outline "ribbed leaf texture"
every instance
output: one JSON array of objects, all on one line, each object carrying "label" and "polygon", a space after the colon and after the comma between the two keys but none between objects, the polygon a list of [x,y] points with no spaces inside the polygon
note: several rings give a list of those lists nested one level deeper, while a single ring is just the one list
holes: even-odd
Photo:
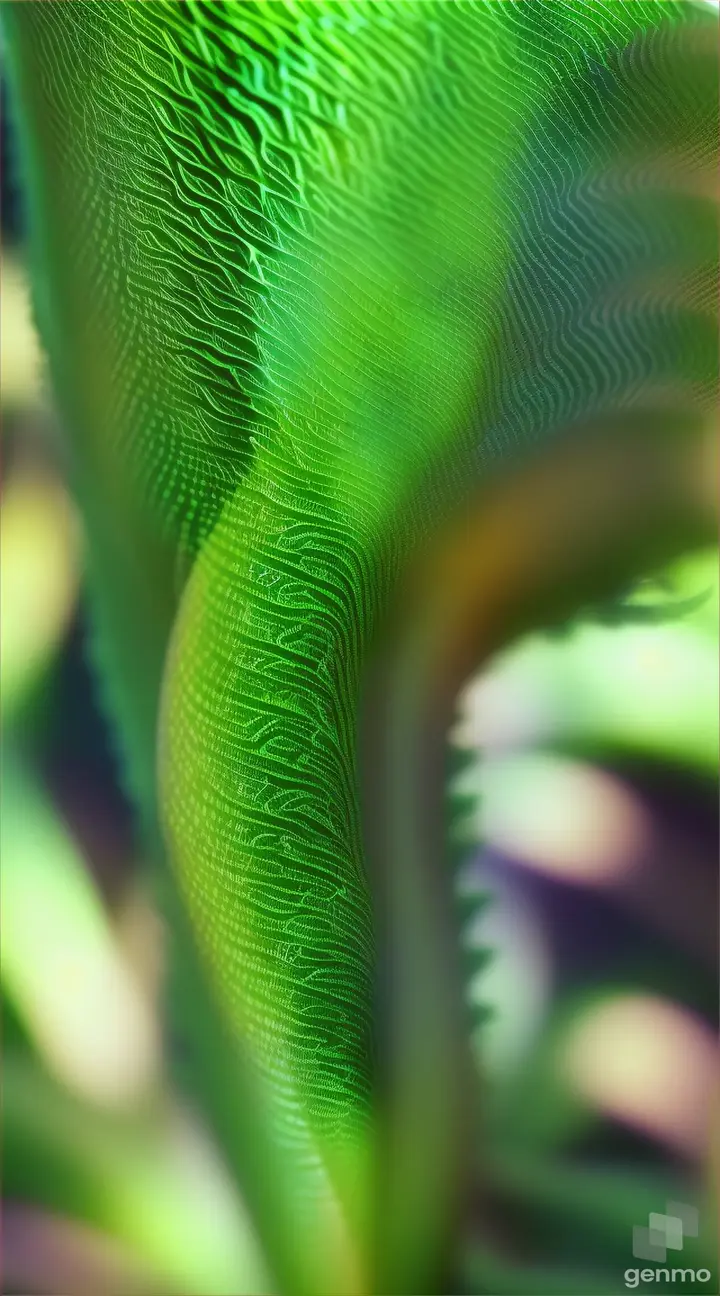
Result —
[{"label": "ribbed leaf texture", "polygon": [[713,400],[716,344],[711,308],[717,229],[713,205],[694,183],[717,145],[712,21],[697,6],[662,0],[535,0],[531,3],[457,2],[89,3],[4,4],[3,11],[30,204],[37,312],[63,414],[76,447],[77,482],[88,522],[99,651],[137,797],[152,813],[156,736],[159,731],[161,809],[169,850],[225,1012],[252,1047],[274,1093],[282,1136],[312,1164],[316,1134],[341,1143],[365,1122],[371,1087],[373,921],[363,859],[356,770],[356,707],[367,645],[388,604],[397,567],[492,461],[510,459],[562,429],[661,397],[701,411]]}]

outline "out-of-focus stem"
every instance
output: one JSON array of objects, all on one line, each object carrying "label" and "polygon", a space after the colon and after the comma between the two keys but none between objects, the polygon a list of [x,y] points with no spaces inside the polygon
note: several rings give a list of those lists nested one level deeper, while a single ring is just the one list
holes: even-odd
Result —
[{"label": "out-of-focus stem", "polygon": [[523,630],[569,616],[576,607],[612,594],[641,572],[667,561],[713,534],[715,508],[705,490],[708,425],[699,414],[654,408],[610,415],[605,422],[572,429],[535,460],[471,494],[462,507],[405,569],[397,587],[396,613],[377,648],[366,682],[362,711],[360,763],[368,860],[377,903],[383,989],[387,1018],[381,1041],[379,1178],[377,1216],[378,1291],[413,1292],[421,1275],[442,1282],[461,1213],[471,1108],[470,1070],[463,1032],[462,991],[445,846],[444,770],[446,738],[458,693],[469,674]]}]

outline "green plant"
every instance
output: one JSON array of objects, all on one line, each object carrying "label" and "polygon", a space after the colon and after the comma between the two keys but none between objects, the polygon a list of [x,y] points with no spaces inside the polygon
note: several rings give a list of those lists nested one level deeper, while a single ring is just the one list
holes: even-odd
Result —
[{"label": "green plant", "polygon": [[190,1078],[250,1203],[274,1280],[287,1291],[440,1291],[453,1269],[474,1102],[450,889],[445,878],[444,742],[457,692],[472,668],[524,629],[559,621],[709,534],[711,509],[700,498],[717,346],[710,302],[716,255],[715,208],[706,190],[716,139],[714,24],[696,7],[672,3],[255,3],[76,3],[9,3],[2,9],[30,219],[36,314],[73,447],[76,488],[88,528],[97,661],[146,836],[173,867],[160,875],[176,934],[177,995],[191,1036]]}]

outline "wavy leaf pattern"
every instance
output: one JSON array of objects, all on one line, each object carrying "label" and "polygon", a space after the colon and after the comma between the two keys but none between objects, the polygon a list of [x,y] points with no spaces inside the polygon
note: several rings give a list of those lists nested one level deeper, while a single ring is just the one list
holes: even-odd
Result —
[{"label": "wavy leaf pattern", "polygon": [[157,733],[161,812],[169,849],[224,1012],[251,1049],[273,1096],[280,1138],[321,1178],[321,1144],[340,1147],[362,1137],[369,1116],[373,1077],[374,923],[364,861],[356,750],[357,705],[368,648],[388,609],[401,565],[493,463],[509,461],[563,430],[663,399],[701,414],[713,401],[717,346],[711,306],[717,235],[713,204],[696,183],[716,147],[711,25],[692,6],[667,0],[381,1],[95,4],[8,4],[3,13],[27,169],[38,316],[60,401],[76,447],[76,474],[90,533],[100,657],[138,800],[152,813]]}]

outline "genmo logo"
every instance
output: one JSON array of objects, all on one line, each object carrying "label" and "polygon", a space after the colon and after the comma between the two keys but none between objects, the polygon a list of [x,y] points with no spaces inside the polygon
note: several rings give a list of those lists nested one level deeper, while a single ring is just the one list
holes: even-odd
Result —
[{"label": "genmo logo", "polygon": [[635,1269],[627,1269],[624,1274],[625,1285],[629,1288],[636,1288],[641,1281],[645,1283],[654,1282],[665,1282],[692,1281],[709,1282],[712,1276],[709,1269],[703,1268],[697,1270],[690,1268],[659,1268],[654,1270],[648,1268],[643,1270]]},{"label": "genmo logo", "polygon": [[[699,1231],[698,1210],[693,1206],[684,1202],[668,1201],[665,1213],[654,1212],[650,1214],[647,1226],[634,1226],[633,1231],[633,1256],[639,1259],[666,1262],[668,1251],[682,1251],[685,1237],[697,1238]],[[708,1268],[662,1268],[627,1269],[624,1274],[625,1285],[629,1288],[636,1288],[640,1282],[710,1282],[712,1274]]]}]

